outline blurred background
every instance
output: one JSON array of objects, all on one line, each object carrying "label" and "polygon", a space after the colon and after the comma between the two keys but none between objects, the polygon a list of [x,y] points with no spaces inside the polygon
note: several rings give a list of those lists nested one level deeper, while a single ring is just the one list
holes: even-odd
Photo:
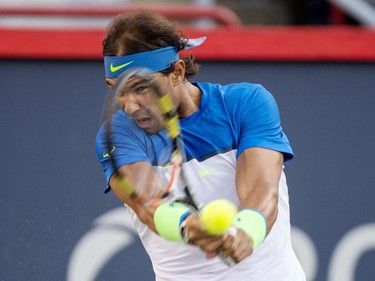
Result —
[{"label": "blurred background", "polygon": [[101,44],[107,23],[118,13],[136,10],[141,7],[153,9],[180,23],[184,34],[192,38],[207,36],[207,41],[193,52],[203,68],[193,80],[226,84],[243,81],[263,84],[275,97],[280,109],[283,127],[292,144],[296,158],[285,165],[290,197],[293,246],[306,273],[308,281],[373,281],[375,274],[375,173],[375,155],[373,146],[375,137],[375,0],[186,0],[175,1],[85,0],[0,0],[0,146],[2,150],[0,209],[0,281],[58,280],[77,281],[110,280],[154,280],[151,264],[133,228],[125,209],[113,194],[104,195],[104,178],[95,153],[94,139],[101,122],[101,110],[107,90],[101,54]]},{"label": "blurred background", "polygon": [[[153,0],[69,0],[0,0],[0,8],[19,8],[23,9],[32,8],[42,8],[51,7],[66,8],[83,7],[87,8],[98,7],[104,8],[129,6],[130,5],[137,5],[168,6],[173,5],[184,6],[189,5],[199,7],[216,6],[220,5],[233,11],[242,23],[246,25],[324,25],[339,24],[375,26],[375,0],[234,0]],[[2,24],[14,23],[3,10]]]}]

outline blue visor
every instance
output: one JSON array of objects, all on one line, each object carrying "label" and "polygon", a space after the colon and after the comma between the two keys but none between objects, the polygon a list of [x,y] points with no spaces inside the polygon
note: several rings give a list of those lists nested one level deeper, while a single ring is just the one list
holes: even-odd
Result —
[{"label": "blue visor", "polygon": [[[107,78],[118,78],[122,73],[131,68],[146,68],[154,72],[158,72],[169,68],[179,59],[178,52],[175,47],[171,46],[161,48],[150,51],[136,53],[128,55],[120,56],[104,56],[105,74]],[[205,41],[206,37],[202,37],[195,39],[186,39],[186,47],[183,49],[190,49],[196,47],[200,45]]]}]

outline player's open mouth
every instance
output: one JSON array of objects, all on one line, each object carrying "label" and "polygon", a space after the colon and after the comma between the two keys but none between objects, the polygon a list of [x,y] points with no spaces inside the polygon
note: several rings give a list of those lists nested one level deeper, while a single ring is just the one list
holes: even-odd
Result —
[{"label": "player's open mouth", "polygon": [[135,119],[136,122],[138,126],[142,128],[142,129],[146,129],[146,128],[150,127],[151,123],[151,117],[146,117],[142,118],[139,118]]}]

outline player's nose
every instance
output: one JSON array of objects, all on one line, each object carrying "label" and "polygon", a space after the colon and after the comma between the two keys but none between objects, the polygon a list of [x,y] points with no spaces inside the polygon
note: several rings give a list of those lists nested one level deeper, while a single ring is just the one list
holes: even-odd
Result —
[{"label": "player's nose", "polygon": [[120,97],[118,100],[118,104],[121,109],[128,115],[132,115],[135,112],[140,109],[140,106],[135,99],[130,96],[132,95],[128,95],[126,96]]}]

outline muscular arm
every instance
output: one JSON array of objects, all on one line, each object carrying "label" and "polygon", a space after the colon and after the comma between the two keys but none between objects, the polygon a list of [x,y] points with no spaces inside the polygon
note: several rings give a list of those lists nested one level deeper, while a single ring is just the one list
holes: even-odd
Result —
[{"label": "muscular arm", "polygon": [[111,189],[120,200],[133,209],[141,221],[154,231],[156,232],[153,217],[155,210],[155,206],[145,206],[145,198],[149,198],[150,194],[154,197],[160,197],[163,195],[164,191],[163,185],[159,177],[148,162],[138,162],[133,164],[123,166],[119,168],[119,173],[122,175],[126,175],[127,179],[132,183],[134,188],[137,192],[138,196],[134,198],[129,197],[118,180],[116,174],[112,175],[110,182]]},{"label": "muscular arm", "polygon": [[266,216],[268,223],[268,232],[270,231],[276,219],[278,210],[278,192],[279,182],[283,164],[283,157],[282,153],[268,149],[258,148],[251,148],[244,151],[239,157],[237,162],[236,185],[240,202],[239,209],[252,208],[260,211]]},{"label": "muscular arm", "polygon": [[[279,181],[283,164],[283,157],[282,153],[268,149],[258,148],[251,148],[244,151],[239,157],[237,162],[236,185],[238,196],[240,200],[239,210],[248,208],[255,209],[263,213],[266,217],[268,224],[268,232],[270,231],[276,219],[278,210],[278,193]],[[203,235],[198,232],[199,227],[194,227],[194,222],[189,220],[190,227],[196,236],[193,238],[196,244],[200,246],[207,254],[208,258],[215,257],[219,248],[223,251],[225,255],[231,256],[237,263],[253,253],[253,242],[242,229],[238,229],[236,237],[230,236],[222,236],[215,239]],[[202,240],[196,240],[199,234]]]},{"label": "muscular arm", "polygon": [[[267,220],[268,226],[267,233],[269,233],[276,219],[278,211],[278,193],[279,181],[283,164],[283,155],[279,152],[262,148],[251,148],[245,150],[239,157],[237,162],[236,177],[236,185],[238,196],[240,201],[239,210],[249,208],[257,210],[263,213]],[[230,256],[237,262],[241,261],[252,254],[254,247],[253,242],[242,229],[237,228],[237,236],[227,236],[221,247],[225,255]],[[215,254],[209,253],[208,256],[211,257]]]}]

